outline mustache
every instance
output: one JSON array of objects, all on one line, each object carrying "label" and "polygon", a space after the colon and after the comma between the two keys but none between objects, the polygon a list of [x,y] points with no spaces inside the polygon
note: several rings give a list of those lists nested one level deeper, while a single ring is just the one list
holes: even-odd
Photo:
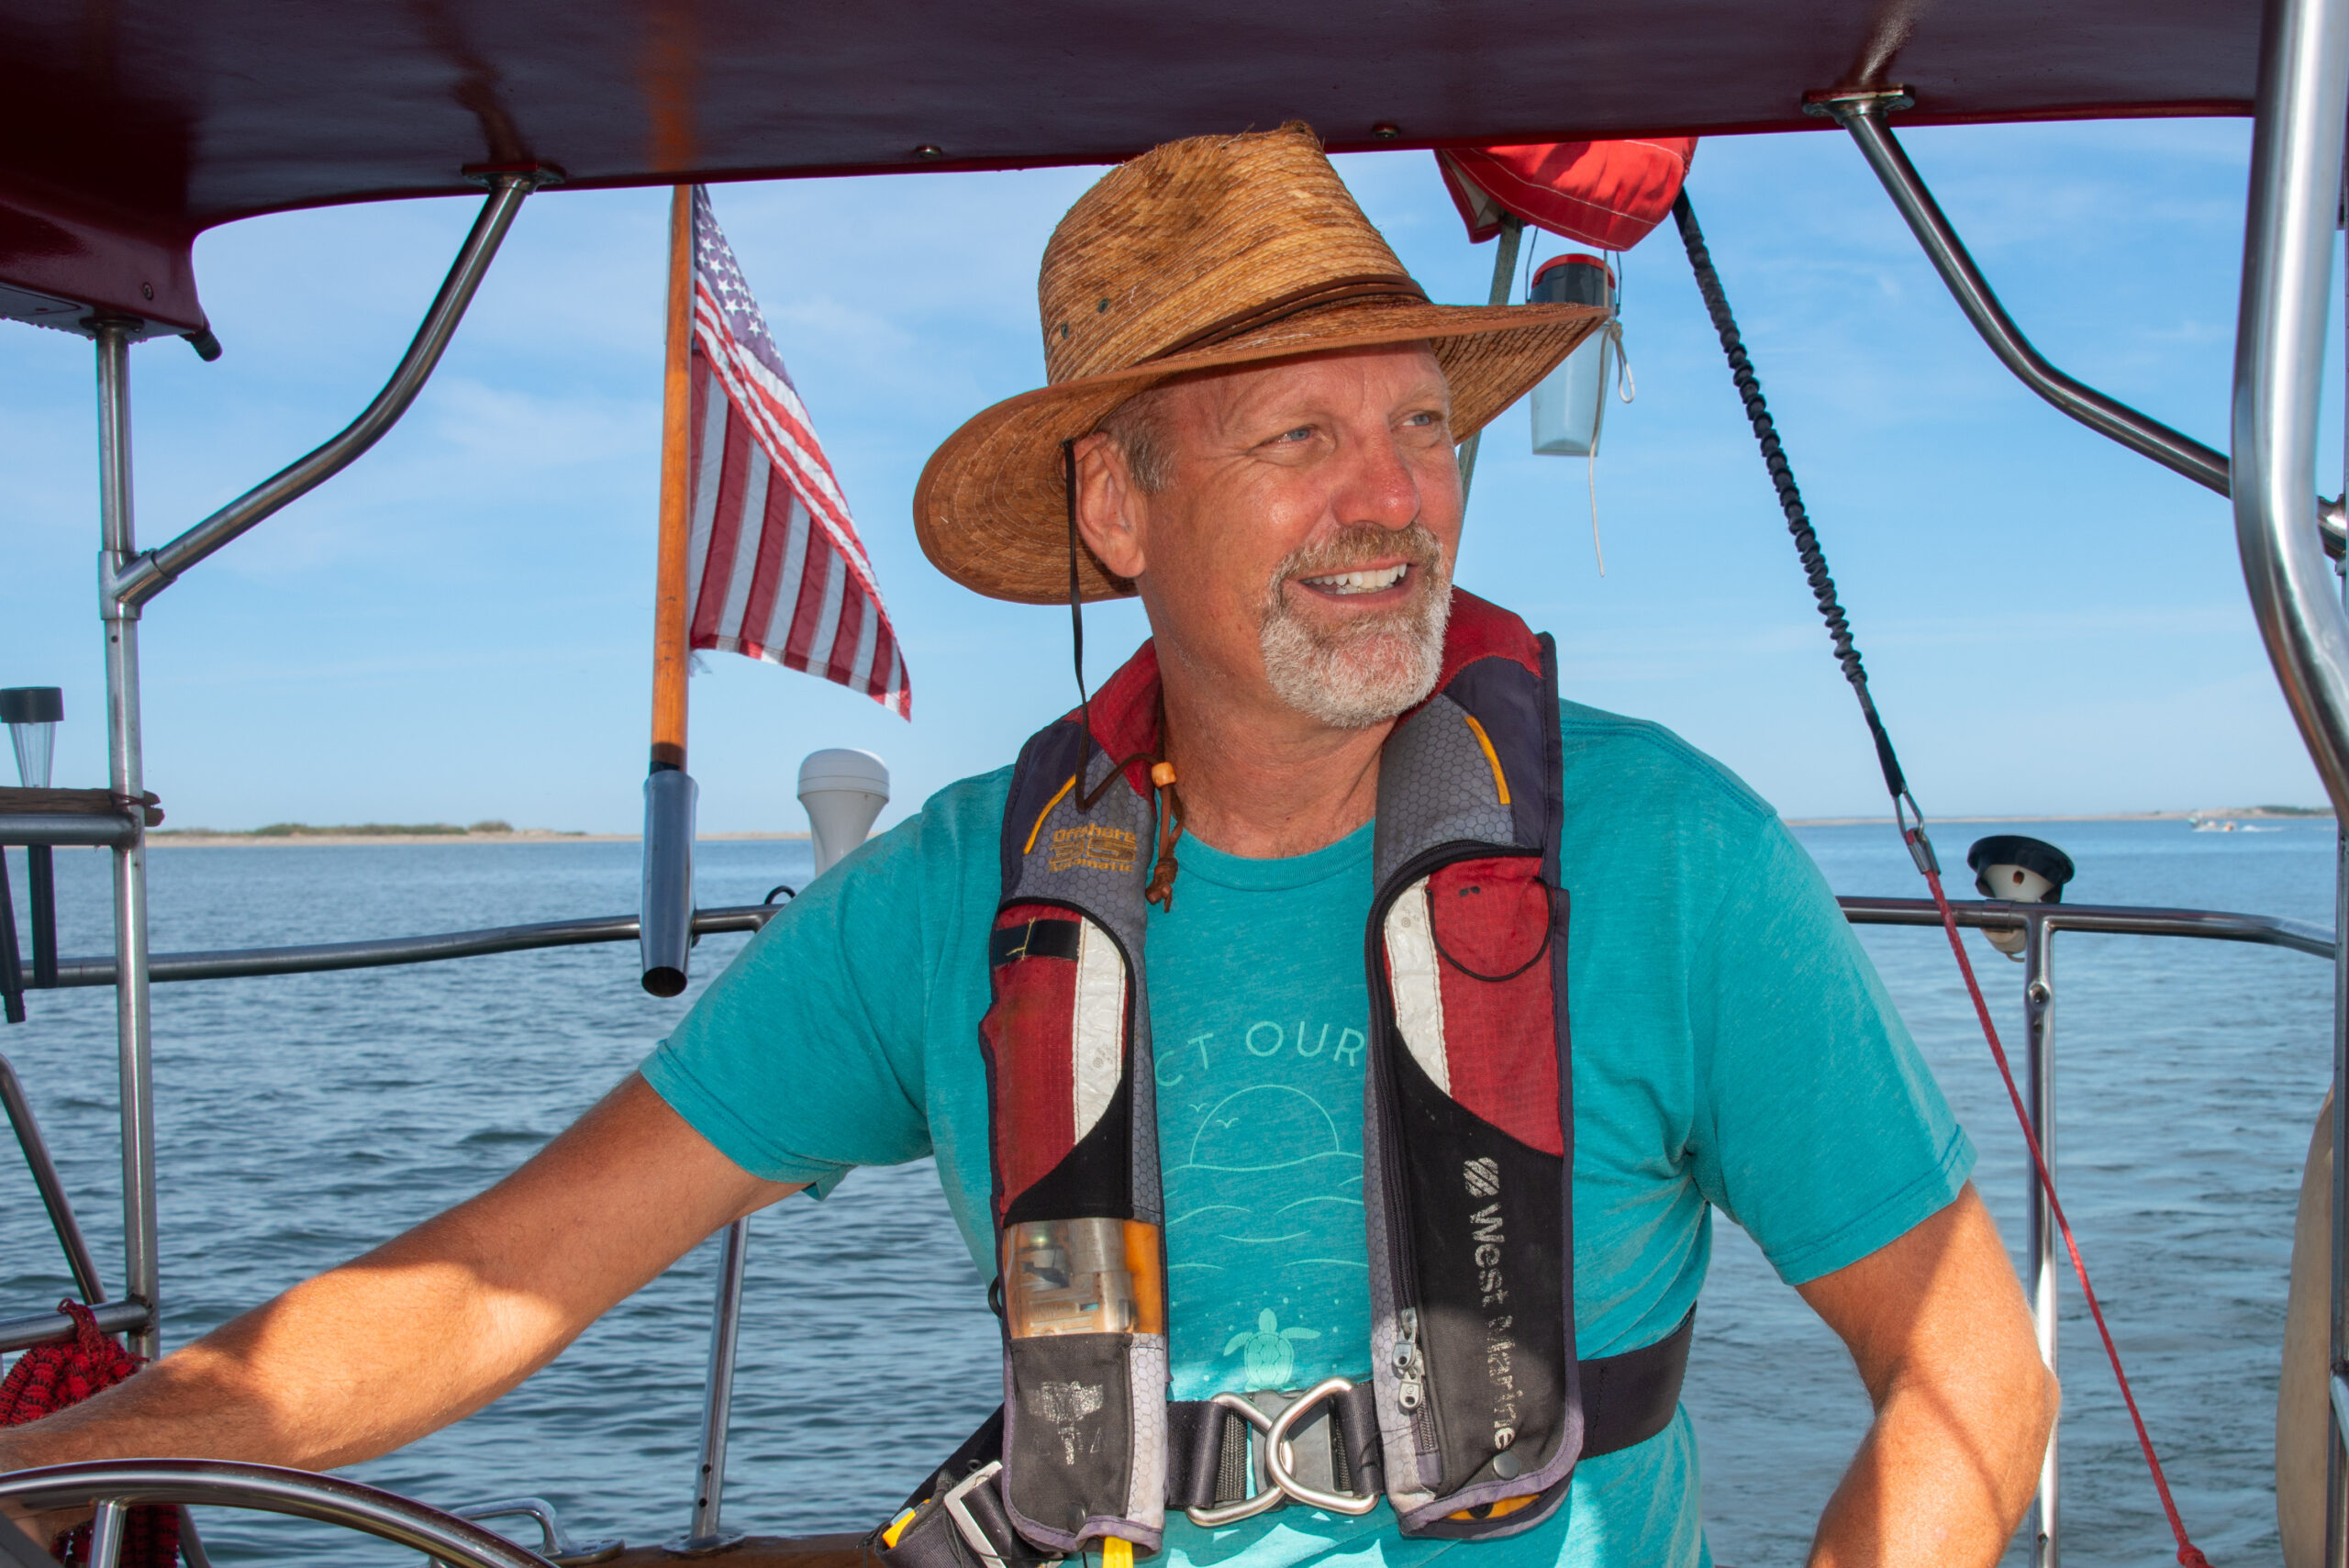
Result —
[{"label": "mustache", "polygon": [[1424,525],[1415,520],[1398,530],[1374,524],[1348,525],[1328,539],[1293,552],[1274,569],[1268,587],[1268,596],[1277,602],[1287,581],[1349,571],[1398,556],[1431,577],[1436,575],[1442,558],[1441,540]]}]

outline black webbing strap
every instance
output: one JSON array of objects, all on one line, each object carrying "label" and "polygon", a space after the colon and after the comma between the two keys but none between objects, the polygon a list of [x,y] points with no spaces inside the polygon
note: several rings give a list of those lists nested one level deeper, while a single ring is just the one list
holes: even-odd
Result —
[{"label": "black webbing strap", "polygon": [[[965,1520],[983,1535],[1003,1568],[1034,1568],[1047,1561],[1012,1529],[995,1477],[961,1490],[952,1510],[943,1501],[965,1481],[1000,1460],[1003,1419],[999,1407],[900,1508],[892,1522],[911,1514],[893,1546],[883,1544],[888,1526],[867,1538],[865,1550],[885,1568],[993,1568],[963,1533]],[[1586,1433],[1580,1457],[1587,1459],[1628,1449],[1665,1430],[1676,1412],[1693,1333],[1694,1308],[1670,1334],[1656,1342],[1620,1354],[1582,1361],[1579,1367]],[[1247,1420],[1209,1401],[1175,1401],[1168,1403],[1167,1507],[1174,1509],[1233,1503],[1250,1495],[1253,1482]],[[1385,1490],[1374,1388],[1366,1382],[1330,1400],[1332,1465],[1339,1491],[1365,1494]]]},{"label": "black webbing strap", "polygon": [[990,935],[990,968],[1001,967],[1024,957],[1047,957],[1074,960],[1078,956],[1082,927],[1074,918],[1040,917],[1021,925],[996,929]]},{"label": "black webbing strap", "polygon": [[[1209,1401],[1172,1401],[1168,1405],[1167,1501],[1168,1508],[1205,1507],[1239,1501],[1251,1494],[1252,1468],[1249,1457],[1249,1424],[1244,1418]],[[1384,1491],[1381,1446],[1373,1385],[1364,1383],[1329,1399],[1330,1468],[1337,1491],[1364,1494]]]},{"label": "black webbing strap", "polygon": [[1671,1334],[1660,1340],[1618,1355],[1584,1360],[1579,1364],[1586,1433],[1580,1457],[1586,1459],[1619,1451],[1653,1438],[1670,1426],[1677,1409],[1693,1336],[1694,1307]]}]

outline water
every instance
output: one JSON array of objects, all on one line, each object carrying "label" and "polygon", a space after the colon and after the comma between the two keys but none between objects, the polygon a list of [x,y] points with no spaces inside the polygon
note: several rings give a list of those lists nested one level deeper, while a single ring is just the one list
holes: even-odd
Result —
[{"label": "water", "polygon": [[[635,986],[632,949],[615,945],[330,975],[158,986],[155,1037],[165,1294],[173,1344],[489,1184],[621,1078],[680,1010]],[[2072,1212],[2190,1526],[2214,1561],[2233,1566],[2277,1560],[2270,1473],[2274,1396],[2298,1171],[2327,1074],[2328,967],[2304,955],[2239,946],[2068,934],[2056,946],[2063,1175]],[[857,1173],[826,1204],[794,1200],[754,1219],[725,1516],[730,1526],[795,1535],[869,1526],[997,1399],[995,1328],[927,1164]],[[526,1493],[552,1498],[574,1533],[655,1540],[681,1532],[689,1501],[716,1248],[706,1245],[605,1319],[545,1371],[469,1420],[351,1473],[441,1505]],[[634,844],[160,848],[152,857],[156,951],[358,938],[614,912],[634,905]],[[1741,1568],[1800,1562],[1815,1518],[1869,1417],[1843,1351],[1731,1226],[1720,1225],[1687,1393],[1705,1446],[1704,1504],[1716,1554]],[[2246,908],[2331,924],[2332,826],[2197,837],[2176,823],[2059,823],[2040,828],[2080,862],[2073,899]],[[119,1207],[110,991],[36,995],[33,1025],[0,1035],[29,1089],[101,1263],[119,1285]],[[2065,1559],[2075,1564],[2166,1564],[2172,1551],[2076,1290],[2065,1294]],[[2020,1141],[1938,931],[1870,930],[1864,937],[1983,1155],[1978,1178],[2012,1247],[2024,1240]],[[28,1177],[0,1160],[0,1311],[31,1310],[69,1288]],[[1803,829],[1838,892],[1909,895],[1921,889],[1887,828]],[[698,873],[704,904],[748,903],[809,869],[804,842],[707,844]],[[225,1512],[205,1519],[217,1556],[351,1562],[351,1539]],[[62,944],[69,953],[103,951],[107,940],[104,857],[60,851]],[[1976,962],[2019,1045],[2021,971],[1975,939]],[[697,950],[696,988],[740,945],[728,936]],[[1954,863],[1975,830],[1943,828],[1943,855]]]}]

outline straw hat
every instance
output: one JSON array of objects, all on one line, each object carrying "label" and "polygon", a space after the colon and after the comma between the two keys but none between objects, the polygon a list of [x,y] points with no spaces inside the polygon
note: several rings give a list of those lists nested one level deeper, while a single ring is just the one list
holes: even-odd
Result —
[{"label": "straw hat", "polygon": [[[1111,171],[1072,206],[1046,246],[1039,283],[1048,385],[994,406],[964,423],[929,460],[913,500],[918,536],[931,562],[953,580],[991,597],[1030,604],[1065,601],[1070,584],[1062,442],[1089,433],[1127,398],[1180,373],[1374,344],[1428,340],[1450,380],[1455,434],[1465,437],[1509,406],[1594,330],[1604,312],[1592,306],[1450,306],[1431,304],[1352,198],[1308,126],[1293,122],[1274,132],[1191,139],[1163,145]],[[1081,595],[1095,600],[1132,592],[1085,552],[1079,562]]]}]

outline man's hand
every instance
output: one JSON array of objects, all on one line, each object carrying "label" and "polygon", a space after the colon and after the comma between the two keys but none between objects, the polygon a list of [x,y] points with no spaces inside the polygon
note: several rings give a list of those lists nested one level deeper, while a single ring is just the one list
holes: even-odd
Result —
[{"label": "man's hand", "polygon": [[1875,1423],[1821,1518],[1809,1561],[1814,1567],[1995,1564],[2032,1498],[2060,1397],[2055,1379],[2041,1362],[2020,1284],[1990,1218],[1970,1182],[1949,1207],[1869,1256],[1798,1288],[1802,1296],[1847,1344],[1876,1411]]},{"label": "man's hand", "polygon": [[572,1127],[492,1189],[356,1260],[301,1284],[91,1400],[0,1436],[0,1469],[127,1457],[210,1457],[321,1470],[372,1458],[464,1417],[525,1380],[599,1317],[718,1228],[799,1189],[751,1177],[701,1137],[634,1074]]}]

